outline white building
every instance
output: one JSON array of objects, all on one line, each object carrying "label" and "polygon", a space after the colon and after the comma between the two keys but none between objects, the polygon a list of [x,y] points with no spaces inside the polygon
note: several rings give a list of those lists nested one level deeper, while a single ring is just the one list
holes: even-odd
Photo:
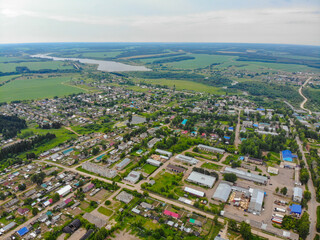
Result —
[{"label": "white building", "polygon": [[194,165],[198,163],[199,161],[196,159],[192,157],[190,157],[183,155],[180,154],[176,156],[175,159],[188,164],[190,165]]},{"label": "white building", "polygon": [[276,174],[276,176],[279,172],[279,169],[272,167],[268,167],[267,172],[272,174]]},{"label": "white building", "polygon": [[223,154],[225,153],[225,150],[223,149],[216,148],[205,145],[200,144],[199,143],[198,148],[204,151],[216,153]]},{"label": "white building", "polygon": [[205,195],[205,193],[201,191],[188,187],[186,187],[185,186],[184,191],[191,194],[192,195],[199,197],[204,197]]},{"label": "white building", "polygon": [[160,167],[161,163],[162,162],[152,159],[147,159],[147,161],[146,162],[151,165],[158,167]]},{"label": "white building", "polygon": [[260,215],[262,210],[262,207],[264,199],[264,192],[262,190],[258,189],[251,189],[248,191],[252,192],[251,198],[248,209],[248,212],[250,212],[257,215]]},{"label": "white building", "polygon": [[294,187],[293,192],[293,201],[296,202],[300,203],[302,200],[303,196],[303,192],[302,188],[298,187]]},{"label": "white building", "polygon": [[69,185],[67,185],[63,187],[56,192],[57,194],[58,192],[59,196],[63,197],[64,196],[71,192],[72,187]]},{"label": "white building", "polygon": [[133,184],[135,184],[139,180],[141,173],[136,171],[131,171],[124,179],[124,180],[129,182]]},{"label": "white building", "polygon": [[216,180],[216,178],[211,176],[207,175],[197,172],[193,171],[186,180],[190,182],[196,183],[196,184],[207,187],[212,188]]}]

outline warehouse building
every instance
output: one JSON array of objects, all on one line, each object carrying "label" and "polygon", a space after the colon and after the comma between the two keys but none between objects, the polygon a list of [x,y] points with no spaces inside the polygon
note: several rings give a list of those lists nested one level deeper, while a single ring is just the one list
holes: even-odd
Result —
[{"label": "warehouse building", "polygon": [[189,187],[185,187],[184,191],[191,194],[192,195],[199,197],[204,197],[205,195],[205,193],[201,191],[199,191]]},{"label": "warehouse building", "polygon": [[262,184],[266,185],[267,183],[268,178],[264,176],[254,174],[233,168],[229,167],[226,167],[224,171],[224,173],[233,173],[238,177],[242,179],[243,179],[251,181]]},{"label": "warehouse building", "polygon": [[139,180],[141,173],[136,171],[131,171],[124,179],[124,180],[129,182],[133,184],[134,184]]},{"label": "warehouse building", "polygon": [[272,167],[269,166],[267,170],[268,173],[275,174],[277,175],[279,173],[279,169]]},{"label": "warehouse building", "polygon": [[121,193],[116,196],[116,199],[123,202],[127,204],[131,202],[131,201],[134,197],[133,195],[128,193],[124,191],[121,192]]},{"label": "warehouse building", "polygon": [[119,162],[116,166],[116,168],[119,172],[120,171],[126,167],[130,162],[131,160],[128,158],[123,159],[120,163]]},{"label": "warehouse building", "polygon": [[88,161],[82,164],[82,168],[86,170],[100,175],[109,178],[113,178],[117,175],[117,171],[115,170],[109,169],[109,168],[105,166],[101,166]]},{"label": "warehouse building", "polygon": [[260,215],[261,214],[264,197],[264,192],[262,190],[258,189],[250,189],[249,191],[253,190],[252,191],[251,199],[250,201],[248,209],[248,212],[250,212],[256,215]]},{"label": "warehouse building", "polygon": [[227,183],[221,182],[218,186],[215,192],[212,197],[215,200],[223,202],[227,202],[229,197],[232,190],[232,187]]},{"label": "warehouse building", "polygon": [[155,152],[160,153],[158,154],[164,155],[170,158],[171,156],[172,158],[172,153],[171,152],[159,149],[156,149]]},{"label": "warehouse building", "polygon": [[60,194],[58,195],[62,197],[66,195],[71,192],[71,188],[72,189],[70,185],[67,185],[57,191],[56,193]]},{"label": "warehouse building", "polygon": [[226,153],[225,152],[225,150],[223,149],[216,148],[205,145],[199,144],[197,147],[201,150],[209,152],[217,153],[222,154]]},{"label": "warehouse building", "polygon": [[302,188],[298,187],[294,187],[293,192],[293,201],[296,202],[300,203],[301,202],[303,197],[303,193]]},{"label": "warehouse building", "polygon": [[199,161],[196,159],[192,157],[190,157],[183,155],[180,154],[176,156],[175,159],[188,164],[190,165],[194,165],[198,163]]},{"label": "warehouse building", "polygon": [[197,172],[193,171],[186,180],[190,182],[196,183],[196,184],[207,187],[212,188],[216,180],[216,178],[211,176],[207,175]]},{"label": "warehouse building", "polygon": [[175,165],[169,164],[168,165],[166,169],[169,171],[177,173],[183,173],[187,170],[186,169]]},{"label": "warehouse building", "polygon": [[147,159],[147,161],[146,162],[151,165],[158,167],[160,167],[161,163],[162,162],[152,159]]}]

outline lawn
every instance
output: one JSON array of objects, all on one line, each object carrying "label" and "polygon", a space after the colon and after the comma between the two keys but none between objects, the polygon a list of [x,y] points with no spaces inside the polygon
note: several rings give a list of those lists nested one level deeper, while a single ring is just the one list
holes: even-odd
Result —
[{"label": "lawn", "polygon": [[149,230],[155,230],[161,227],[160,224],[156,223],[152,222],[154,221],[148,220],[147,220],[143,226],[145,228]]},{"label": "lawn", "polygon": [[103,208],[102,206],[98,208],[98,212],[103,214],[107,216],[111,216],[113,213],[113,211],[104,207]]},{"label": "lawn", "polygon": [[180,69],[192,69],[203,68],[215,63],[222,63],[229,62],[239,57],[234,56],[216,55],[200,54],[187,54],[189,55],[184,55],[186,56],[195,57],[195,59],[186,60],[177,62],[166,63],[165,65]]},{"label": "lawn", "polygon": [[[204,84],[191,81],[182,80],[156,79],[150,79],[146,80],[142,80],[145,82],[151,84],[167,85],[169,87],[174,87],[178,90],[187,90],[191,91],[208,93],[213,94],[225,94],[225,91],[220,88],[206,85]],[[142,81],[141,80],[140,78],[137,82],[138,82]]]},{"label": "lawn", "polygon": [[57,69],[73,69],[73,66],[66,62],[62,61],[43,61],[39,62],[29,62],[9,63],[0,63],[0,72],[14,72],[16,71],[16,67],[20,66],[21,67],[23,66],[28,68],[30,70],[50,69],[56,70]]},{"label": "lawn", "polygon": [[149,175],[155,171],[158,167],[148,164],[145,164],[142,168],[143,171]]},{"label": "lawn", "polygon": [[219,171],[222,167],[222,166],[212,163],[207,162],[203,164],[202,163],[201,167],[214,170]]},{"label": "lawn", "polygon": [[32,79],[22,79],[12,81],[4,86],[0,87],[0,102],[7,102],[17,100],[26,100],[46,98],[51,98],[55,96],[60,96],[71,95],[69,94],[84,92],[82,89],[64,84],[72,79],[71,75],[63,77],[46,78]]},{"label": "lawn", "polygon": [[84,211],[89,213],[93,211],[96,207],[90,205],[87,201],[83,201],[80,206],[80,208]]},{"label": "lawn", "polygon": [[147,189],[170,198],[175,198],[177,199],[178,197],[175,191],[176,188],[180,188],[181,183],[182,175],[170,174],[172,173],[164,172],[160,172],[155,178],[155,184],[150,187],[147,187]]}]

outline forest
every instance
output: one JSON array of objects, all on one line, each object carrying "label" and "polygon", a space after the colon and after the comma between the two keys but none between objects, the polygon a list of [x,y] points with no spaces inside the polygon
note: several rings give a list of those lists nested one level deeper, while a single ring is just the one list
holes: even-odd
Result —
[{"label": "forest", "polygon": [[26,121],[15,116],[10,116],[0,115],[0,133],[2,133],[4,139],[7,139],[15,137],[20,131],[21,130],[27,127]]},{"label": "forest", "polygon": [[272,83],[254,82],[242,82],[230,87],[231,88],[240,89],[238,90],[246,91],[250,94],[254,96],[263,96],[274,99],[279,98],[283,98],[293,103],[299,103],[303,100],[301,96],[299,94],[293,87],[286,85],[281,85]]}]

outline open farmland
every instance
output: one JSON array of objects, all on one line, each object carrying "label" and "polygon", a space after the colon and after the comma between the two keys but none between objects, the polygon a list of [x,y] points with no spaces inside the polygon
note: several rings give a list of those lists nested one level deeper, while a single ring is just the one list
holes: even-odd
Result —
[{"label": "open farmland", "polygon": [[60,61],[48,61],[42,62],[29,62],[9,63],[0,63],[0,72],[14,72],[16,71],[16,67],[27,67],[30,71],[34,70],[36,71],[42,69],[50,69],[54,70],[59,69],[63,70],[64,69],[73,69],[73,66],[66,62]]},{"label": "open farmland", "polygon": [[182,80],[156,79],[150,79],[148,80],[143,80],[147,83],[153,84],[166,85],[171,88],[174,87],[178,90],[186,90],[200,92],[204,92],[214,94],[225,94],[225,90],[224,92],[221,88],[209,86],[204,84],[195,82]]},{"label": "open farmland", "polygon": [[20,75],[7,75],[9,76],[4,76],[0,77],[0,83],[4,82],[11,79],[18,77]]},{"label": "open farmland", "polygon": [[43,78],[33,79],[29,79],[15,80],[5,85],[0,88],[0,102],[5,102],[17,100],[24,100],[44,98],[51,98],[55,96],[61,96],[68,95],[74,93],[79,93],[85,91],[78,88],[66,85],[65,83],[71,80],[71,76],[67,77]]},{"label": "open farmland", "polygon": [[175,68],[184,69],[192,69],[203,68],[216,63],[223,63],[231,61],[237,58],[238,57],[232,56],[217,55],[199,54],[191,54],[185,56],[195,57],[195,59],[181,61],[179,62],[172,62],[165,65]]}]

